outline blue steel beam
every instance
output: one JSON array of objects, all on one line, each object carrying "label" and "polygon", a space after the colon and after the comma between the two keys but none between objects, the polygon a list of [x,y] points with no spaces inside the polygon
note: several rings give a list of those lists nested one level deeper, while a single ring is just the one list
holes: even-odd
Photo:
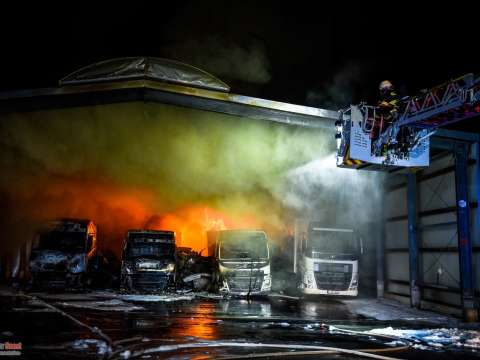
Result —
[{"label": "blue steel beam", "polygon": [[480,221],[480,208],[478,205],[480,202],[480,141],[474,145],[476,155],[475,174],[476,189],[476,193],[477,211],[476,209],[477,219],[476,225],[474,228],[474,232],[475,230],[478,237],[479,233]]},{"label": "blue steel beam", "polygon": [[433,138],[441,137],[439,138],[446,138],[454,140],[460,140],[470,142],[475,142],[480,141],[480,137],[479,134],[470,132],[460,131],[441,128],[438,128],[433,136]]},{"label": "blue steel beam", "polygon": [[[376,261],[377,269],[376,267],[377,281],[377,298],[383,298],[385,291],[385,234],[385,227],[386,221],[382,221],[379,227],[379,233],[377,234],[376,249]],[[385,204],[384,199],[381,203],[381,214],[385,214],[384,207],[385,209]]]},{"label": "blue steel beam", "polygon": [[421,299],[419,286],[418,285],[418,243],[417,239],[418,227],[417,222],[418,218],[417,209],[417,178],[415,172],[409,172],[407,176],[407,201],[408,223],[409,262],[409,271],[410,293],[410,303],[412,307],[419,308]]},{"label": "blue steel beam", "polygon": [[446,129],[437,129],[435,133],[430,140],[430,144],[431,148],[446,150],[450,151],[455,152],[456,144],[459,142],[474,143],[480,141],[480,137],[479,134],[461,131],[458,131]]},{"label": "blue steel beam", "polygon": [[477,321],[478,316],[474,296],[474,284],[472,260],[472,246],[470,234],[470,227],[468,190],[468,154],[469,146],[465,143],[457,143],[455,147],[455,173],[456,195],[457,221],[458,241],[459,265],[461,284],[461,291],[464,320],[469,321]]}]

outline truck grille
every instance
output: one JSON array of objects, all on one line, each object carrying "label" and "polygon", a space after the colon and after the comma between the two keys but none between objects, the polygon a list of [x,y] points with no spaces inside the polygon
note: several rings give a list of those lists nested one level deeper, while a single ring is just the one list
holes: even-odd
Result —
[{"label": "truck grille", "polygon": [[248,292],[249,290],[252,292],[260,292],[262,287],[263,279],[263,274],[259,275],[253,275],[252,277],[248,276],[232,276],[227,278],[228,287],[231,292]]},{"label": "truck grille", "polygon": [[325,263],[318,263],[318,271],[314,271],[315,280],[317,285],[317,288],[327,290],[341,291],[345,291],[349,288],[352,278],[352,264]]},{"label": "truck grille", "polygon": [[156,272],[138,272],[132,275],[132,285],[135,290],[161,291],[166,289],[169,279],[168,275],[162,273]]}]

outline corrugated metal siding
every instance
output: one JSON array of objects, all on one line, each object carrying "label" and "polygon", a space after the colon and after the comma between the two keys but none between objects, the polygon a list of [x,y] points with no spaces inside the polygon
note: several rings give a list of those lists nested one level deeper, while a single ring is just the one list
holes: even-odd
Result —
[{"label": "corrugated metal siding", "polygon": [[[454,168],[455,162],[453,153],[447,153],[432,160],[430,167],[417,173],[418,198],[417,202],[418,216],[419,275],[422,295],[421,306],[424,308],[457,314],[461,305],[459,263],[457,245],[455,173]],[[385,276],[387,296],[398,298],[409,297],[409,266],[406,175],[399,174],[391,177],[386,183],[385,208]],[[480,253],[476,251],[480,245],[478,210],[471,208],[471,233],[474,250],[473,258],[475,274],[476,291],[480,291]],[[470,165],[468,169],[469,181],[469,201],[477,204],[477,163]],[[476,159],[476,144],[471,148],[470,159]]]}]

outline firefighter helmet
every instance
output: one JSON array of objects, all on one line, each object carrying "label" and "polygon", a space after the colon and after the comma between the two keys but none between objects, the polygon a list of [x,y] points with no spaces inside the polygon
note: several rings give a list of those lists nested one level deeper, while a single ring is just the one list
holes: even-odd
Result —
[{"label": "firefighter helmet", "polygon": [[393,85],[389,80],[385,80],[380,83],[379,88],[380,91],[384,91],[393,90]]}]

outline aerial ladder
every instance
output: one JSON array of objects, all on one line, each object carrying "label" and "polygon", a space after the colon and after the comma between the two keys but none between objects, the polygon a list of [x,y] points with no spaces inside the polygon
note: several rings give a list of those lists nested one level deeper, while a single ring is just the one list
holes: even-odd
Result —
[{"label": "aerial ladder", "polygon": [[361,103],[340,111],[339,119],[336,121],[337,167],[360,169],[375,165],[374,169],[386,169],[394,167],[424,167],[429,165],[430,137],[441,127],[460,121],[480,115],[480,76],[476,77],[472,74],[468,74],[430,89],[423,90],[418,96],[402,98],[398,112],[391,121],[385,121],[384,116],[378,107]]}]

